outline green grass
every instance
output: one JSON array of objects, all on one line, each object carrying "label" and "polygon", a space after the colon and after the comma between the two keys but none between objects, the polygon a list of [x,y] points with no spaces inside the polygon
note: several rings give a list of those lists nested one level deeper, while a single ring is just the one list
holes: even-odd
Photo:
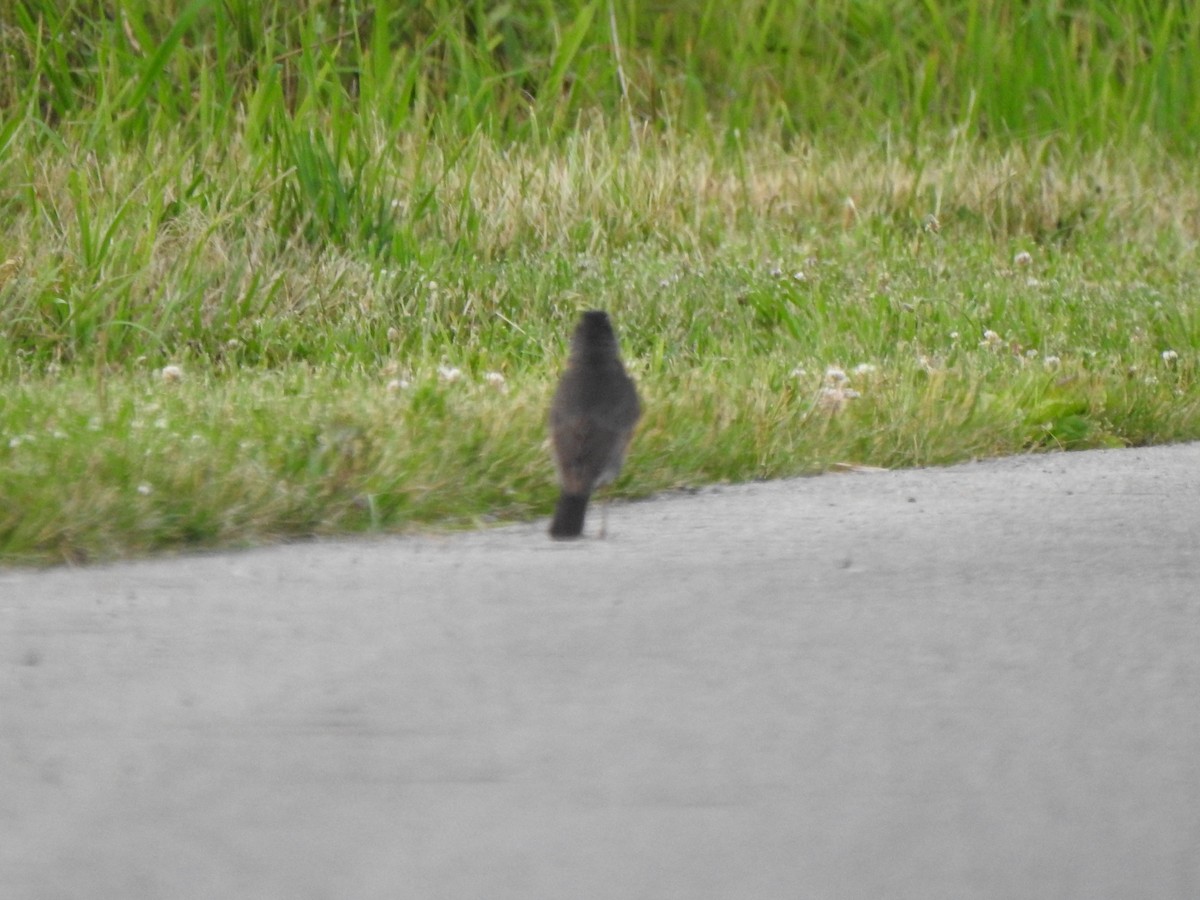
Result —
[{"label": "green grass", "polygon": [[1195,55],[1200,12],[1179,2],[1115,13],[1106,4],[752,3],[515,2],[503,5],[399,2],[366,9],[328,4],[0,2],[0,559],[10,562],[84,561],[176,548],[239,545],[302,535],[476,524],[545,514],[555,493],[544,437],[544,413],[578,310],[610,309],[647,409],[617,491],[630,497],[687,485],[822,471],[835,464],[924,465],[1030,450],[1115,446],[1200,438],[1196,127],[1200,112]]}]

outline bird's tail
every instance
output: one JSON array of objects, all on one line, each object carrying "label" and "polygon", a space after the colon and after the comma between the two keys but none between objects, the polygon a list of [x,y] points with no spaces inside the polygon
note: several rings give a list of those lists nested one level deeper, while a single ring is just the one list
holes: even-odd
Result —
[{"label": "bird's tail", "polygon": [[551,537],[557,539],[579,538],[583,530],[584,520],[589,498],[588,494],[570,494],[564,491],[559,497],[549,532]]}]

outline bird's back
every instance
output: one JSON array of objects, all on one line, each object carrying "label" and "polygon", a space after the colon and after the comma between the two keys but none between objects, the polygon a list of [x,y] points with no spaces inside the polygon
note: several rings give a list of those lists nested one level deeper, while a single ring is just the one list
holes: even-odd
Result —
[{"label": "bird's back", "polygon": [[586,313],[576,333],[567,369],[560,382],[551,407],[550,424],[555,457],[564,489],[574,493],[586,493],[614,479],[618,473],[641,410],[636,390],[617,353],[617,345],[606,315],[602,313]]}]

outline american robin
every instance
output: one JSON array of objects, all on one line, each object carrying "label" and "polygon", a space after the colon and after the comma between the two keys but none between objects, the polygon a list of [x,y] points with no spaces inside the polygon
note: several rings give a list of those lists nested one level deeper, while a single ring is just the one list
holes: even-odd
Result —
[{"label": "american robin", "polygon": [[584,312],[573,335],[567,367],[560,381],[551,406],[549,421],[554,459],[557,467],[561,491],[549,533],[556,540],[581,536],[588,500],[594,490],[614,480],[619,473],[641,410],[635,385],[627,374],[619,356],[617,341],[607,313],[600,311]]}]

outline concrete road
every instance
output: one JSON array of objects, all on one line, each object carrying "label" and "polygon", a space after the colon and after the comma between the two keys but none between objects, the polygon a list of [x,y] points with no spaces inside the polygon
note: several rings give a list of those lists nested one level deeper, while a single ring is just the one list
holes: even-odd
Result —
[{"label": "concrete road", "polygon": [[858,473],[721,489],[610,508],[608,540],[554,545],[538,524],[465,535],[314,544],[76,570],[0,572],[0,898],[65,898],[689,898],[1140,898],[1200,898],[1200,445],[1011,459],[939,470]]}]

